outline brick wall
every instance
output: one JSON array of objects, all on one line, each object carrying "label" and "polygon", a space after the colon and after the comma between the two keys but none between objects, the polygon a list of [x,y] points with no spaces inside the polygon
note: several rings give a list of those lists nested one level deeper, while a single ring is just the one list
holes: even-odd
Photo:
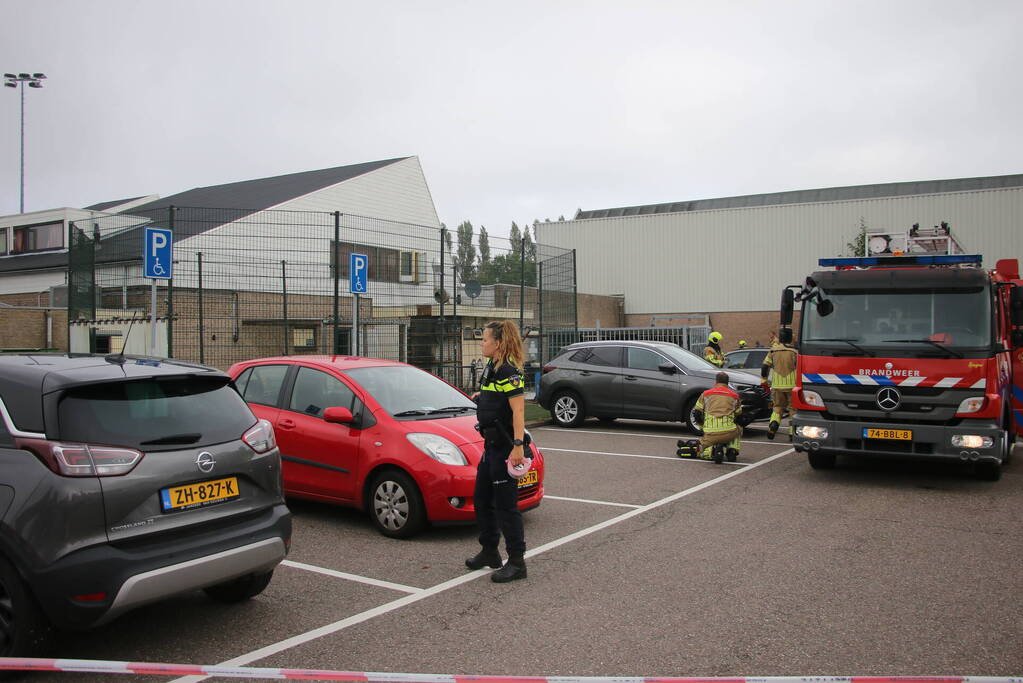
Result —
[{"label": "brick wall", "polygon": [[[724,352],[737,348],[737,342],[741,339],[746,339],[748,346],[760,345],[767,346],[773,333],[777,332],[779,325],[779,311],[755,311],[750,312],[697,313],[691,314],[681,313],[675,314],[669,313],[657,314],[656,325],[661,326],[704,325],[708,320],[712,330],[719,332],[724,336],[721,345]],[[626,325],[632,327],[648,327],[653,314],[630,314],[626,317]],[[800,311],[794,313],[793,329],[798,331]]]},{"label": "brick wall", "polygon": [[47,348],[47,330],[48,320],[52,336],[50,348],[67,351],[67,320],[66,311],[62,309],[16,308],[0,307],[0,348]]},{"label": "brick wall", "polygon": [[594,328],[598,319],[602,328],[627,326],[624,310],[624,298],[610,296],[578,293],[577,298],[577,323],[579,328]]}]

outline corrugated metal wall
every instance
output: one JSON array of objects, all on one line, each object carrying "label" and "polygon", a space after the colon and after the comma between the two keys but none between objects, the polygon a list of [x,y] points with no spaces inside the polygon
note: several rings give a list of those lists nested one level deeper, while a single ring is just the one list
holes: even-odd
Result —
[{"label": "corrugated metal wall", "polygon": [[799,282],[817,267],[817,258],[847,254],[846,245],[858,235],[861,216],[870,230],[907,230],[915,222],[927,227],[947,220],[968,253],[982,253],[986,267],[993,267],[997,258],[1023,258],[1023,188],[1002,189],[873,199],[673,213],[667,214],[545,223],[539,224],[537,241],[577,251],[578,292],[598,294],[625,294],[626,313],[715,312],[776,310],[782,287]]}]

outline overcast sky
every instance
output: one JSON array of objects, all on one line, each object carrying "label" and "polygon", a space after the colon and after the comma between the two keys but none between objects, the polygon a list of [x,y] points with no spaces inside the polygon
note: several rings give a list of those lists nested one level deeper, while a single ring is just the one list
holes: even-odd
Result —
[{"label": "overcast sky", "polygon": [[[0,65],[3,71],[46,73],[45,89],[26,89],[26,211],[150,194],[169,195],[195,187],[418,154],[441,219],[451,227],[465,219],[504,235],[510,225],[600,208],[845,185],[1023,173],[1022,1],[669,1],[557,2],[269,0],[0,0]],[[0,216],[17,212],[19,203],[19,91],[5,88],[0,99]]]}]

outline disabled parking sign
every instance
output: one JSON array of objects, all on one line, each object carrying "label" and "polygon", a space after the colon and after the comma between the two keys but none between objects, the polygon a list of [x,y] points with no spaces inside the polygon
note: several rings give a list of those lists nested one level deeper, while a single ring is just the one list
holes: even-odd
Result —
[{"label": "disabled parking sign", "polygon": [[171,230],[147,226],[145,230],[143,259],[144,265],[144,277],[160,279],[170,279],[172,275],[172,267],[173,235]]}]

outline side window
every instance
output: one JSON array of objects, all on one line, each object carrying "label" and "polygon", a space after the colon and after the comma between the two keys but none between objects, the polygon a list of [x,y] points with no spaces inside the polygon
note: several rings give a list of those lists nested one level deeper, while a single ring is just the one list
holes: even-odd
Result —
[{"label": "side window", "polygon": [[601,346],[590,349],[591,356],[586,362],[592,365],[615,367],[621,367],[621,347],[607,347]]},{"label": "side window", "polygon": [[763,363],[766,358],[767,354],[766,350],[755,352],[751,352],[749,360],[746,367],[751,368],[758,368],[762,367]]},{"label": "side window", "polygon": [[288,370],[288,366],[283,365],[254,366],[246,377],[240,376],[237,384],[239,391],[246,402],[273,406],[277,405],[280,390]]},{"label": "side window", "polygon": [[640,348],[628,347],[627,352],[628,360],[627,367],[631,369],[656,371],[662,363],[668,362],[662,356],[649,350]]},{"label": "side window", "polygon": [[298,371],[289,406],[290,410],[314,416],[322,416],[324,410],[328,407],[338,406],[352,409],[354,405],[355,394],[342,382],[336,378],[326,373],[308,368],[302,367]]},{"label": "side window", "polygon": [[572,354],[568,359],[569,361],[574,362],[582,363],[586,362],[591,354],[589,349],[580,349]]},{"label": "side window", "polygon": [[725,367],[730,368],[742,368],[749,356],[749,352],[737,352],[728,355],[727,358]]}]

